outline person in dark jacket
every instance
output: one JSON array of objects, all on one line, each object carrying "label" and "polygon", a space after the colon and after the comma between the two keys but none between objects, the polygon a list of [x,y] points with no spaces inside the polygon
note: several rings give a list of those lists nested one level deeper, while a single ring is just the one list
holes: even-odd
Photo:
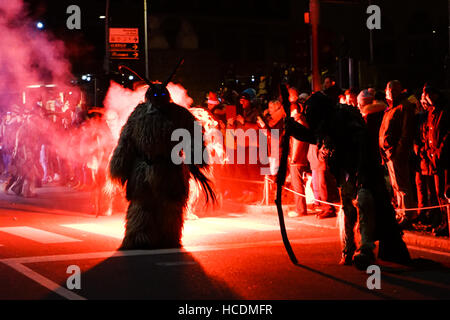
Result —
[{"label": "person in dark jacket", "polygon": [[[426,108],[426,120],[421,128],[422,147],[419,153],[421,157],[421,170],[429,176],[434,178],[428,180],[433,183],[434,191],[439,205],[443,206],[449,202],[444,198],[449,189],[448,184],[449,150],[449,121],[448,104],[441,92],[431,85],[425,85],[422,97],[422,103]],[[439,209],[441,214],[438,220],[439,224],[433,231],[436,235],[444,236],[448,236],[448,225],[447,210],[444,206]]]},{"label": "person in dark jacket", "polygon": [[[308,159],[307,157],[310,143],[291,138],[290,159],[290,167],[289,167],[291,178],[292,186],[295,191],[300,194],[305,195],[305,184],[306,174],[310,171]],[[299,123],[307,127],[306,120],[304,114],[304,107],[301,103],[300,104],[298,90],[292,87],[289,90],[289,99],[291,103],[291,116]],[[303,216],[307,215],[307,205],[305,196],[295,195],[295,210],[288,213],[290,217]]]},{"label": "person in dark jacket", "polygon": [[[379,100],[375,100],[375,96],[371,92],[370,90],[366,89],[359,93],[357,98],[358,106],[369,131],[369,135],[374,144],[378,145],[380,127],[383,119],[385,109],[387,108],[387,104]],[[381,163],[381,156],[379,152],[376,155],[378,163]]]},{"label": "person in dark jacket", "polygon": [[389,105],[384,114],[379,133],[379,145],[381,152],[382,158],[388,169],[390,180],[397,202],[397,218],[402,226],[409,226],[417,217],[417,212],[413,211],[406,211],[406,209],[415,207],[413,195],[413,190],[409,160],[413,152],[413,147],[415,120],[415,112],[416,106],[408,100],[408,96],[403,90],[401,83],[396,80],[388,82],[386,89],[386,99]]}]

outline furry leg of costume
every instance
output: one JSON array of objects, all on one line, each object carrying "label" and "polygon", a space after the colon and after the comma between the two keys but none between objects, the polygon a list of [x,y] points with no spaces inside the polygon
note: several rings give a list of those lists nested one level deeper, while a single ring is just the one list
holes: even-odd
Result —
[{"label": "furry leg of costume", "polygon": [[[126,232],[120,250],[135,249],[150,249],[173,248],[177,248],[181,247],[181,239],[184,220],[183,215],[184,206],[182,204],[172,203],[170,201],[158,199],[152,199],[153,201],[139,202],[134,201],[129,204],[126,217]],[[156,200],[159,205],[154,205]]]}]

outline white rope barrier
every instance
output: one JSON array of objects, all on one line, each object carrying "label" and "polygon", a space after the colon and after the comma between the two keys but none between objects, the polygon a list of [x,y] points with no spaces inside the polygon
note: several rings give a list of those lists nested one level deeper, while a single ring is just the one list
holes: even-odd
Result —
[{"label": "white rope barrier", "polygon": [[[334,206],[338,208],[341,208],[342,206],[341,204],[337,204],[321,200],[315,199],[314,197],[314,201],[317,202],[332,206]],[[306,198],[307,196],[304,194],[302,194],[284,186],[283,185],[283,189],[284,189],[293,193],[299,196]],[[274,183],[276,183],[275,182],[266,176],[266,178],[269,182]]]},{"label": "white rope barrier", "polygon": [[[440,208],[444,208],[450,206],[450,204],[444,204],[446,205],[441,205],[418,208],[394,209],[396,210],[394,211],[416,211],[434,209]],[[314,201],[325,204],[333,206],[340,208],[342,207],[342,204],[338,204],[332,203],[325,201],[319,200],[314,198]],[[307,198],[306,197],[306,195],[300,193],[288,188],[283,186],[284,189],[293,193],[299,196]],[[274,181],[267,177],[265,178],[272,183],[276,183]]]},{"label": "white rope barrier", "polygon": [[[415,208],[395,209],[395,211],[403,212],[406,211],[417,211],[433,209],[441,208],[445,208],[449,206],[450,206],[450,204],[443,204],[445,205],[429,206],[430,207]],[[239,179],[235,178],[223,177],[216,177],[219,179],[234,181],[239,182],[249,183],[260,184],[264,184],[264,182],[263,181],[251,180]],[[337,208],[342,208],[342,204],[338,204],[325,201],[316,199],[314,198],[314,202],[322,203],[323,204],[333,206]],[[283,186],[283,189],[292,193],[299,196],[306,198],[307,196],[289,188]],[[271,179],[267,176],[265,176],[265,180],[266,180],[274,184],[277,183]]]}]

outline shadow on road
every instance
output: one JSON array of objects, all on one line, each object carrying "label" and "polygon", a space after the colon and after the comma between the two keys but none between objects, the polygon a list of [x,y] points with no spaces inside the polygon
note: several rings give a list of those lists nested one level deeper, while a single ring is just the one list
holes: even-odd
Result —
[{"label": "shadow on road", "polygon": [[[308,271],[314,273],[323,277],[331,280],[351,287],[365,293],[365,294],[369,293],[381,299],[390,300],[395,299],[378,291],[372,290],[368,290],[368,288],[343,279],[339,278],[327,273],[321,271],[299,263],[297,263],[296,266],[297,267]],[[356,270],[355,268],[355,272],[359,272]]]},{"label": "shadow on road", "polygon": [[[385,266],[384,262],[380,261],[381,275],[382,282],[384,287],[388,284],[392,286],[403,287],[408,290],[411,290],[428,297],[431,299],[450,299],[450,268],[432,260],[422,259],[414,259],[411,264],[407,266],[395,265]],[[297,263],[297,267],[319,275],[323,277],[351,287],[365,293],[369,293],[381,299],[392,300],[396,298],[376,290],[368,290],[368,288],[337,277],[319,270]]]},{"label": "shadow on road", "polygon": [[420,258],[417,259],[413,259],[412,263],[405,268],[382,267],[382,281],[392,285],[406,288],[406,289],[415,291],[428,297],[434,299],[450,299],[450,268],[432,260]]},{"label": "shadow on road", "polygon": [[199,262],[188,252],[182,252],[173,254],[126,256],[108,258],[87,271],[82,269],[82,289],[73,291],[77,294],[90,300],[132,299],[145,300],[183,300],[234,299],[242,299],[222,281],[213,278],[207,274]]}]

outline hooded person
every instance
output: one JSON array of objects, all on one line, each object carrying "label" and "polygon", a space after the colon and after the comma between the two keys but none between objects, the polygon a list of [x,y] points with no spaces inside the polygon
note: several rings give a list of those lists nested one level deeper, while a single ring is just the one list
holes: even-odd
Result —
[{"label": "hooded person", "polygon": [[[358,109],[351,106],[337,104],[321,92],[317,92],[306,101],[305,115],[309,128],[305,127],[290,118],[286,124],[286,129],[294,138],[318,145],[321,155],[329,161],[330,169],[339,186],[344,216],[343,223],[340,223],[341,234],[342,254],[341,264],[353,264],[362,271],[375,262],[375,241],[379,240],[378,257],[383,260],[401,263],[410,263],[410,257],[406,246],[401,237],[402,233],[396,221],[394,209],[390,201],[390,197],[385,185],[381,165],[375,161],[376,145],[371,144],[366,126]],[[358,219],[361,236],[361,241],[357,251],[354,235],[354,228]],[[357,208],[353,204],[353,199],[357,199]]]},{"label": "hooded person", "polygon": [[[126,186],[126,197],[129,203],[126,215],[126,231],[120,250],[135,249],[153,249],[181,247],[181,239],[184,220],[184,212],[189,194],[189,182],[191,174],[202,188],[205,193],[206,201],[211,200],[215,201],[215,194],[208,179],[202,171],[208,168],[208,161],[204,156],[203,131],[201,125],[187,109],[171,102],[170,95],[166,87],[167,81],[163,84],[157,83],[149,83],[149,88],[145,95],[145,102],[138,105],[131,114],[121,131],[120,137],[109,164],[109,172],[112,179]],[[174,134],[181,138],[181,142],[173,141]],[[197,152],[201,152],[200,160]]]}]

